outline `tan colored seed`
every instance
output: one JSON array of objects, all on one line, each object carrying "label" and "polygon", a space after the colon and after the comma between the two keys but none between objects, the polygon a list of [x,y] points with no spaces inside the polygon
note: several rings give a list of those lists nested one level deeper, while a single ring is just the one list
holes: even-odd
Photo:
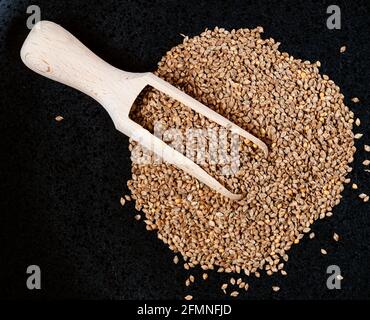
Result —
[{"label": "tan colored seed", "polygon": [[342,275],[341,276],[340,274],[336,276],[337,279],[341,281],[342,280],[344,279]]},{"label": "tan colored seed", "polygon": [[358,189],[358,188],[357,184],[353,183],[352,185],[352,189]]},{"label": "tan colored seed", "polygon": [[178,256],[176,254],[173,259],[174,264],[178,264],[179,260]]},{"label": "tan colored seed", "polygon": [[203,273],[202,276],[203,280],[206,280],[208,278],[208,274],[207,273]]},{"label": "tan colored seed", "polygon": [[232,297],[236,297],[240,294],[239,293],[238,291],[234,291],[230,293],[230,296]]},{"label": "tan colored seed", "polygon": [[315,237],[315,233],[313,232],[311,232],[309,236],[310,239],[313,239]]},{"label": "tan colored seed", "polygon": [[339,241],[339,235],[336,233],[333,234],[333,238],[335,241]]},{"label": "tan colored seed", "polygon": [[278,292],[280,289],[280,287],[278,286],[272,286],[272,288],[274,292]]},{"label": "tan colored seed", "polygon": [[284,276],[288,275],[286,274],[288,273],[284,270],[281,270],[281,274]]},{"label": "tan colored seed", "polygon": [[370,146],[368,145],[364,145],[364,149],[366,152],[370,152]]},{"label": "tan colored seed", "polygon": [[368,166],[370,164],[370,160],[366,160],[362,162],[363,165]]},{"label": "tan colored seed", "polygon": [[192,300],[193,298],[193,296],[191,295],[187,295],[186,297],[185,295],[185,300]]},{"label": "tan colored seed", "polygon": [[367,195],[365,193],[361,193],[359,196],[359,198],[363,199],[366,198]]},{"label": "tan colored seed", "polygon": [[324,249],[321,249],[321,253],[324,255],[328,254],[326,253],[328,252]]},{"label": "tan colored seed", "polygon": [[139,221],[141,218],[141,216],[142,215],[138,214],[134,216],[135,220]]},{"label": "tan colored seed", "polygon": [[59,122],[65,119],[61,116],[59,115],[55,117],[55,119],[58,123]]},{"label": "tan colored seed", "polygon": [[369,196],[365,196],[367,197],[363,198],[363,202],[368,202],[369,200]]},{"label": "tan colored seed", "polygon": [[361,122],[359,118],[358,117],[355,121],[356,126],[360,126]]},{"label": "tan colored seed", "polygon": [[235,285],[236,282],[234,278],[230,278],[230,284]]},{"label": "tan colored seed", "polygon": [[194,283],[195,279],[193,275],[190,275],[189,278],[190,282]]},{"label": "tan colored seed", "polygon": [[340,53],[344,53],[346,50],[346,46],[342,46],[341,48],[340,46]]},{"label": "tan colored seed", "polygon": [[228,286],[227,282],[226,284],[225,282],[224,284],[222,284],[221,288],[222,290],[226,290]]},{"label": "tan colored seed", "polygon": [[360,98],[354,97],[351,99],[352,102],[357,103],[361,100],[358,99]]},{"label": "tan colored seed", "polygon": [[121,206],[124,206],[126,201],[125,200],[122,196],[120,199],[120,202]]}]

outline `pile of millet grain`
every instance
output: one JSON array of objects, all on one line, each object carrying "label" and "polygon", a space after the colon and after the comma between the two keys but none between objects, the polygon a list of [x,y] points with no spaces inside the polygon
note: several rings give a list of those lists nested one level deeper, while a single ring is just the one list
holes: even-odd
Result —
[{"label": "pile of millet grain", "polygon": [[[183,43],[171,49],[160,61],[156,74],[264,141],[269,146],[269,156],[265,157],[263,152],[247,141],[242,141],[240,148],[240,169],[235,175],[228,177],[221,174],[216,165],[205,165],[201,166],[232,191],[245,193],[245,199],[236,202],[223,197],[184,172],[169,164],[132,165],[132,179],[128,183],[137,209],[144,211],[147,230],[156,230],[159,238],[175,252],[181,254],[186,262],[186,268],[199,266],[205,270],[216,269],[220,272],[241,272],[258,274],[263,269],[269,274],[284,269],[284,261],[288,260],[287,252],[293,244],[297,244],[315,220],[330,216],[332,208],[340,202],[343,184],[355,151],[352,129],[353,113],[345,106],[338,86],[328,76],[319,74],[320,62],[313,63],[294,58],[287,53],[278,51],[279,43],[271,39],[261,39],[262,27],[227,31],[221,28],[206,31],[192,38],[185,37]],[[217,127],[214,123],[157,90],[152,89],[147,91],[131,116],[151,131],[155,122],[160,121],[170,128],[198,128]],[[136,144],[131,141],[130,151]]]}]

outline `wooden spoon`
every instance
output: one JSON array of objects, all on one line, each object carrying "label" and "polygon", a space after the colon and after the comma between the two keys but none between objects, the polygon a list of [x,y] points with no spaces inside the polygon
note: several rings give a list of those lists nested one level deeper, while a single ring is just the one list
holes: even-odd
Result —
[{"label": "wooden spoon", "polygon": [[145,86],[151,86],[168,95],[220,125],[251,141],[261,148],[267,157],[268,151],[267,146],[260,140],[214,111],[165,81],[151,73],[132,73],[119,70],[101,59],[92,52],[71,34],[60,26],[52,22],[46,21],[40,21],[33,28],[26,39],[21,50],[21,58],[25,65],[34,71],[46,77],[79,90],[92,97],[104,107],[112,119],[117,130],[138,142],[144,147],[153,152],[167,162],[176,166],[216,191],[230,199],[237,200],[241,199],[243,195],[230,192],[198,165],[129,118],[129,113],[133,103]]}]

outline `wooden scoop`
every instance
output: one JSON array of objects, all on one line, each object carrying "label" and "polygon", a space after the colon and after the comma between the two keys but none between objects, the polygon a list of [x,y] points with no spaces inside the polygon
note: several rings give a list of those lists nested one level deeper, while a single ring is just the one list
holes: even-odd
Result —
[{"label": "wooden scoop", "polygon": [[113,121],[116,129],[137,141],[144,147],[153,152],[167,162],[176,166],[216,191],[229,198],[235,200],[242,199],[242,195],[233,193],[228,190],[199,166],[179,152],[172,148],[160,139],[129,118],[129,113],[133,103],[144,87],[149,85],[168,95],[220,125],[251,141],[261,148],[267,156],[268,152],[267,146],[257,138],[191,97],[170,84],[151,73],[130,73],[115,68],[98,57],[67,31],[57,24],[47,21],[40,21],[33,28],[26,39],[21,50],[21,58],[25,65],[34,71],[46,77],[67,85],[81,91],[95,99],[106,109]]}]

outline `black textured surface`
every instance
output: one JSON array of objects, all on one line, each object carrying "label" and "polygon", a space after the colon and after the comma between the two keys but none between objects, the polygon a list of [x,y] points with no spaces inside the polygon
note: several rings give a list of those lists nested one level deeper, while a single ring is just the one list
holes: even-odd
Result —
[{"label": "black textured surface", "polygon": [[[356,153],[354,169],[350,176],[363,192],[370,194],[369,183],[370,173],[364,173],[361,163],[365,158],[363,143],[370,144],[369,133],[370,98],[369,93],[370,69],[370,7],[367,0],[339,4],[342,10],[342,30],[326,29],[326,9],[330,1],[275,1],[229,1],[100,1],[0,0],[0,48],[1,146],[0,277],[0,298],[178,299],[189,293],[197,299],[225,299],[219,288],[226,276],[210,272],[207,282],[199,281],[190,289],[185,287],[184,280],[188,272],[172,263],[173,255],[154,233],[145,231],[144,223],[134,220],[135,211],[131,203],[121,208],[118,198],[127,192],[126,182],[130,176],[128,139],[115,130],[106,112],[92,99],[71,89],[37,75],[26,68],[19,58],[19,49],[28,32],[25,23],[27,17],[26,8],[30,3],[41,6],[42,19],[53,20],[68,29],[99,55],[117,67],[131,71],[152,71],[163,54],[182,40],[181,33],[191,36],[215,25],[230,28],[264,26],[265,35],[283,43],[280,49],[303,59],[322,62],[322,72],[328,74],[341,88],[346,97],[346,102],[363,123],[356,131],[364,133],[364,138],[356,143],[360,150]],[[334,217],[314,223],[315,240],[305,239],[290,251],[290,259],[286,267],[288,277],[276,275],[250,279],[250,292],[240,295],[238,299],[368,299],[370,290],[369,256],[370,220],[369,204],[362,203],[347,185],[342,203],[334,209]],[[341,290],[327,290],[326,285],[326,267],[332,264],[340,266],[344,278]],[[31,264],[40,265],[42,272],[42,289],[30,291],[26,289],[26,267]],[[342,237],[337,244],[331,239],[334,231]],[[271,285],[280,285],[281,292],[272,294]],[[362,103],[354,104],[349,101],[352,96],[358,96]],[[54,120],[55,115],[61,115],[66,119],[59,123]],[[339,47],[347,45],[347,53],[339,54]],[[328,256],[322,256],[319,248],[327,248]],[[198,279],[201,271],[191,271]]]}]

